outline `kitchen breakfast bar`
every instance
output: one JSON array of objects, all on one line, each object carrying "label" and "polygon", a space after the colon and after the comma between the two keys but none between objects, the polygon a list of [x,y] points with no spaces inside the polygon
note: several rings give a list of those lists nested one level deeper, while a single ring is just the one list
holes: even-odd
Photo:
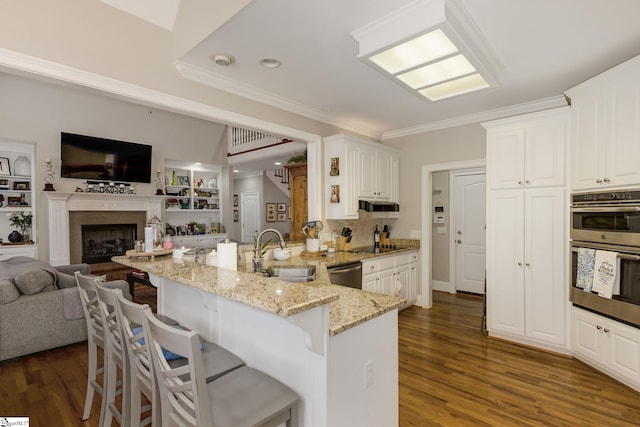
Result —
[{"label": "kitchen breakfast bar", "polygon": [[250,272],[236,271],[190,262],[176,262],[171,257],[149,258],[114,257],[113,261],[148,273],[151,283],[158,288],[158,312],[173,318],[183,325],[197,332],[203,337],[228,349],[243,359],[247,365],[265,372],[295,390],[300,396],[300,426],[398,426],[398,344],[397,313],[406,299],[330,284],[325,262],[295,256],[287,261],[275,261],[275,265],[316,266],[316,280],[305,283],[292,283]]}]

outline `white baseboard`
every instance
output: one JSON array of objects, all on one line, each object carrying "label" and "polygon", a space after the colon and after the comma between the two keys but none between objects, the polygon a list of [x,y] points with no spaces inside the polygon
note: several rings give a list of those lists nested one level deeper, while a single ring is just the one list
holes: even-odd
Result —
[{"label": "white baseboard", "polygon": [[439,291],[451,293],[456,293],[455,289],[451,289],[451,284],[448,282],[439,281],[433,280],[432,283],[432,290],[437,291]]}]

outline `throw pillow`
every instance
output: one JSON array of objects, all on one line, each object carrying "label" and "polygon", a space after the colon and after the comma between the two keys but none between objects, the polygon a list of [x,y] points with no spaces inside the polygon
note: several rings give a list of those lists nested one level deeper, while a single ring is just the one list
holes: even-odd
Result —
[{"label": "throw pillow", "polygon": [[[170,351],[163,347],[162,347],[163,355],[167,361],[180,359],[185,357]],[[142,331],[142,327],[137,327],[132,329],[132,332],[136,335]],[[200,345],[200,350],[204,350],[207,346],[201,342]],[[138,341],[143,346],[145,342],[144,338],[140,338]],[[181,329],[180,325],[171,325],[175,328]]]},{"label": "throw pillow", "polygon": [[9,303],[14,301],[18,299],[20,295],[19,291],[16,287],[13,281],[7,279],[3,280],[0,280],[0,305]]},{"label": "throw pillow", "polygon": [[27,295],[35,294],[40,292],[54,290],[54,276],[50,273],[42,269],[35,269],[18,274],[14,279],[15,284],[21,293]]},{"label": "throw pillow", "polygon": [[77,286],[77,284],[75,276],[65,273],[61,272],[57,272],[56,274],[57,278],[57,287],[60,289],[75,287]]}]

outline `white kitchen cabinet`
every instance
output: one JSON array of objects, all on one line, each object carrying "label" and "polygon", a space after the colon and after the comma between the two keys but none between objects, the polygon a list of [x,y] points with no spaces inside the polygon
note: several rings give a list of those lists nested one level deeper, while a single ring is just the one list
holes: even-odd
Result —
[{"label": "white kitchen cabinet", "polygon": [[568,108],[558,109],[490,122],[482,124],[487,130],[487,187],[492,189],[507,188],[529,188],[547,186],[561,186],[565,184],[565,168],[569,123]]},{"label": "white kitchen cabinet", "polygon": [[359,156],[360,161],[359,168],[360,173],[357,181],[359,185],[357,195],[359,199],[370,200],[378,200],[391,201],[394,197],[394,192],[397,170],[398,157],[395,153],[375,147],[371,147],[366,145],[360,145]]},{"label": "white kitchen cabinet", "polygon": [[[328,190],[325,205],[325,217],[328,219],[357,219],[359,216],[358,198],[356,193],[357,189],[358,174],[356,172],[359,168],[359,145],[356,141],[342,135],[325,138],[325,165],[328,165],[329,171],[326,175],[326,183]],[[337,186],[338,201],[332,200],[331,196],[334,186]],[[330,165],[333,158],[337,165],[337,167],[332,174]]]},{"label": "white kitchen cabinet", "polygon": [[[325,215],[327,219],[358,219],[359,200],[398,201],[399,166],[399,156],[398,151],[385,146],[357,139],[343,134],[324,138],[325,178],[325,183],[327,187],[325,201]],[[331,195],[339,193],[339,201]],[[331,168],[332,162],[338,168]],[[338,191],[333,190],[337,187]]]},{"label": "white kitchen cabinet", "polygon": [[416,297],[417,265],[417,250],[412,252],[376,257],[362,261],[363,266],[362,273],[362,284],[363,290],[381,293],[396,296],[404,296],[407,300],[405,307],[412,305],[415,301]]},{"label": "white kitchen cabinet", "polygon": [[631,186],[640,184],[640,107],[640,81],[637,77],[640,72],[640,57],[636,57],[593,78],[567,91],[567,95],[571,98],[572,110],[571,190],[590,190],[602,188]]},{"label": "white kitchen cabinet", "polygon": [[565,190],[561,188],[524,190],[494,190],[489,193],[487,207],[487,312],[488,329],[491,335],[549,349],[560,350],[566,346],[566,315],[567,299],[565,269],[567,242],[565,228],[566,204]]},{"label": "white kitchen cabinet", "polygon": [[573,355],[579,359],[599,369],[635,389],[640,391],[640,330],[636,328],[573,306],[571,319],[572,325],[572,339],[571,347]]}]

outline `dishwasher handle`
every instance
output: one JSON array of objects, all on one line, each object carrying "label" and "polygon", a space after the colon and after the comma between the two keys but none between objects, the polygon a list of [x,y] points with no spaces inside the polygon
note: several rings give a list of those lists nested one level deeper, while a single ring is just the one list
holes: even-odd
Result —
[{"label": "dishwasher handle", "polygon": [[347,268],[341,269],[331,269],[330,272],[332,274],[346,274],[352,272],[359,271],[363,268],[361,264],[355,266]]}]

